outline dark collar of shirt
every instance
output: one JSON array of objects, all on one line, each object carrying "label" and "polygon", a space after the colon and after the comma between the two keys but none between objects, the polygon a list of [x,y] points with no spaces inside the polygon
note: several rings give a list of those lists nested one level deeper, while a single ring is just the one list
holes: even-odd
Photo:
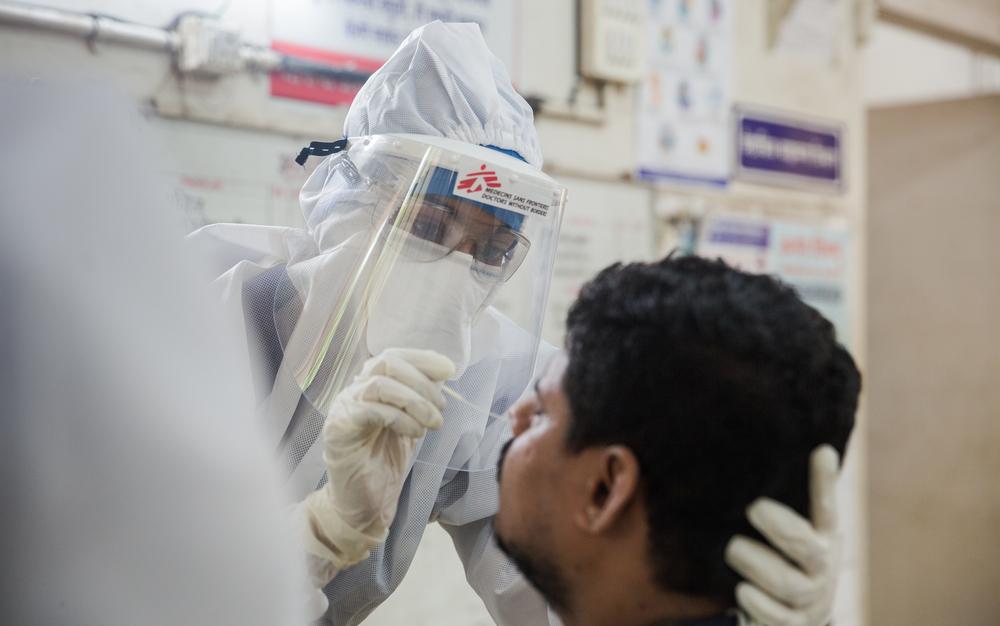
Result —
[{"label": "dark collar of shirt", "polygon": [[739,622],[735,615],[725,615],[714,617],[690,620],[668,621],[657,624],[657,626],[738,626]]}]

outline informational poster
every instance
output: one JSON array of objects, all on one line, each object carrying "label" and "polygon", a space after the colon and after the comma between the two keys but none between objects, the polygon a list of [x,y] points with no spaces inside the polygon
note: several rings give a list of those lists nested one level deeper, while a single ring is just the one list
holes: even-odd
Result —
[{"label": "informational poster", "polygon": [[649,180],[669,180],[726,185],[731,167],[731,139],[732,3],[728,0],[649,0],[648,65],[647,75],[639,86],[637,101],[637,151],[638,177]]},{"label": "informational poster", "polygon": [[[561,176],[560,182],[566,185],[568,202],[563,216],[542,329],[543,339],[555,345],[563,345],[566,316],[582,285],[595,276],[597,272],[614,262],[647,261],[652,259],[655,251],[654,231],[655,227],[648,191],[635,185],[600,182]],[[496,307],[516,321],[528,323],[525,315],[534,308],[534,302],[515,300],[516,296],[527,293],[516,283],[536,280],[539,268],[527,261],[511,279],[511,288],[501,288],[494,303]]]},{"label": "informational poster", "polygon": [[[563,221],[551,284],[545,322],[543,328],[543,337],[556,345],[563,345],[566,316],[571,306],[576,300],[581,287],[601,270],[615,262],[650,261],[654,253],[654,222],[648,199],[643,190],[626,185],[572,181],[568,181],[571,200]],[[607,207],[616,207],[612,212]]]},{"label": "informational poster", "polygon": [[833,229],[786,222],[776,222],[772,224],[769,266],[769,272],[777,275],[794,287],[801,297],[833,323],[842,342],[850,344],[852,330],[849,305],[850,255],[849,237],[846,229]]},{"label": "informational poster", "polygon": [[834,228],[804,223],[758,219],[725,215],[707,217],[702,225],[696,254],[709,258],[721,258],[730,264],[746,271],[776,275],[796,289],[802,299],[818,310],[833,323],[842,342],[850,344],[852,337],[850,298],[851,260],[850,236],[847,228]]},{"label": "informational poster", "polygon": [[771,227],[767,222],[739,218],[717,217],[706,221],[702,228],[696,250],[699,255],[709,258],[721,258],[731,265],[746,271],[760,273],[768,271]]},{"label": "informational poster", "polygon": [[[478,23],[491,50],[510,69],[514,64],[514,26],[520,0],[282,0],[272,3],[271,30],[272,47],[277,51],[310,61],[371,73],[383,64],[412,30],[431,21]],[[350,103],[360,87],[356,84],[343,84],[327,79],[319,79],[275,73],[271,79],[271,95],[340,105]]]}]

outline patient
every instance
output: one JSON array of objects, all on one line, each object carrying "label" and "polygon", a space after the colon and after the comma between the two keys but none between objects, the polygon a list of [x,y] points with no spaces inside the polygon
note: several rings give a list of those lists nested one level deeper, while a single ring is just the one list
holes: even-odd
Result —
[{"label": "patient", "polygon": [[[824,532],[833,535],[832,483],[838,464],[836,451],[843,455],[854,422],[861,377],[850,355],[836,340],[832,325],[776,279],[737,271],[720,262],[686,256],[653,263],[610,266],[584,287],[568,315],[566,354],[554,361],[531,397],[514,408],[514,436],[501,459],[500,508],[495,523],[498,542],[568,625],[737,625],[734,589],[741,578],[725,561],[739,563],[739,552],[768,550],[761,542],[769,540],[795,559],[806,573],[787,582],[796,589],[791,605],[807,606],[824,587],[809,574],[836,567],[815,560],[824,553]],[[813,519],[817,532],[803,528],[801,535],[761,537],[746,520],[748,506],[756,527],[762,517],[790,515],[790,510],[759,498],[770,497]],[[759,603],[772,624],[790,619],[784,606]],[[739,588],[748,593],[760,592],[745,582]],[[810,506],[810,463],[815,483]]]}]

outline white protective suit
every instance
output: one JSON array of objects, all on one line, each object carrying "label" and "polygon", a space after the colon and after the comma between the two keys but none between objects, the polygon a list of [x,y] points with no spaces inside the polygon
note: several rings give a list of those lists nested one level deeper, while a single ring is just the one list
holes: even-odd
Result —
[{"label": "white protective suit", "polygon": [[[401,583],[428,522],[437,521],[448,531],[465,566],[468,579],[499,624],[548,624],[547,605],[495,546],[490,521],[498,506],[495,465],[509,425],[490,416],[504,413],[527,389],[534,373],[556,350],[539,342],[538,334],[559,221],[545,230],[545,241],[531,241],[531,254],[541,260],[527,263],[518,272],[535,280],[531,295],[535,310],[530,317],[535,328],[525,330],[484,302],[471,331],[471,353],[460,377],[447,385],[467,400],[467,404],[450,399],[444,410],[444,427],[423,439],[400,496],[397,514],[386,541],[367,560],[339,573],[325,589],[330,607],[324,620],[333,624],[358,624]],[[341,183],[345,153],[327,157],[303,188],[301,199],[307,229],[241,225],[211,225],[191,234],[190,243],[211,253],[224,271],[218,282],[233,315],[244,321],[252,351],[265,355],[263,366],[246,373],[258,382],[270,432],[290,473],[289,486],[295,498],[303,498],[326,480],[319,435],[325,416],[323,401],[308,394],[298,374],[316,349],[317,337],[356,270],[361,250],[372,228],[372,194]],[[345,137],[407,133],[441,137],[515,152],[537,168],[542,162],[529,105],[513,90],[503,65],[490,53],[476,25],[432,23],[415,31],[358,94],[345,122]],[[372,312],[369,354],[359,353],[352,366],[386,346],[376,331],[396,324]],[[372,177],[387,185],[398,175],[390,163]],[[488,151],[514,170],[519,162],[498,152]],[[399,181],[404,192],[409,181],[404,175]]]}]

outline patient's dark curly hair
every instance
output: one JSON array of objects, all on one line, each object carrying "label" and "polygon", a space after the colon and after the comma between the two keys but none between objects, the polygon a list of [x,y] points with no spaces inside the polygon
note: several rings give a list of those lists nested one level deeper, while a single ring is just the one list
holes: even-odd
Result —
[{"label": "patient's dark curly hair", "polygon": [[843,455],[853,425],[860,388],[860,375],[850,354],[838,343],[832,324],[800,299],[792,288],[771,277],[740,272],[717,260],[687,257],[608,267],[584,287],[567,317],[569,361],[563,383],[573,414],[567,444],[574,452],[595,445],[624,444],[638,456],[651,531],[651,561],[658,583],[665,589],[733,603],[733,590],[739,578],[723,561],[724,546],[736,532],[756,536],[745,518],[746,507],[758,497],[769,496],[808,516],[808,458],[817,444],[830,443]]}]

